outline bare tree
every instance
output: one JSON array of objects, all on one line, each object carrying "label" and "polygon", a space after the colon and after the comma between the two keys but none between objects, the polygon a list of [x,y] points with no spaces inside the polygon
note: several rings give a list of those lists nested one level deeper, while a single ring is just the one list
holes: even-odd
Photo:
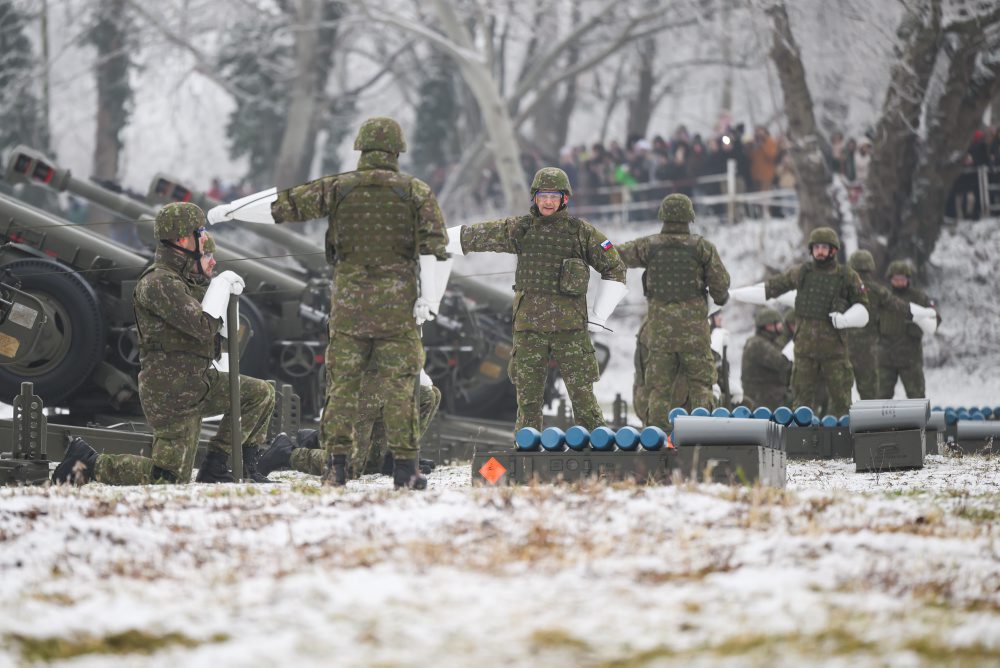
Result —
[{"label": "bare tree", "polygon": [[826,143],[818,129],[814,113],[812,97],[806,79],[801,53],[792,31],[784,1],[778,0],[765,10],[773,23],[773,38],[771,56],[778,72],[784,96],[785,111],[788,123],[787,136],[791,156],[797,179],[797,191],[800,209],[799,226],[805,233],[819,226],[828,226],[839,230],[840,224],[837,208],[830,190],[832,176],[825,157]]},{"label": "bare tree", "polygon": [[94,23],[87,35],[87,40],[98,49],[95,70],[97,89],[97,107],[94,157],[92,173],[93,177],[104,180],[118,181],[119,160],[122,147],[121,133],[127,124],[132,100],[132,90],[129,80],[129,74],[131,67],[128,16],[125,10],[125,0],[100,0],[94,11]]}]

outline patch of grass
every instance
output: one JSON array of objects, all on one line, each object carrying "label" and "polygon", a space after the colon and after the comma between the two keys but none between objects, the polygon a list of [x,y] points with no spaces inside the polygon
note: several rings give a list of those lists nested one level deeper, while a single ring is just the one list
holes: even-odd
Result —
[{"label": "patch of grass", "polygon": [[609,660],[594,664],[596,668],[637,668],[654,664],[659,661],[675,658],[683,655],[663,645],[640,651],[630,656]]},{"label": "patch of grass", "polygon": [[1000,520],[1000,511],[995,508],[983,507],[972,507],[964,504],[955,510],[955,516],[964,519],[977,523],[990,523]]},{"label": "patch of grass", "polygon": [[993,664],[1000,661],[1000,648],[990,648],[978,643],[967,646],[944,645],[931,638],[924,637],[911,639],[905,644],[905,648],[916,653],[923,659],[929,660],[932,665],[968,666]]},{"label": "patch of grass", "polygon": [[223,642],[230,638],[225,634],[216,634],[205,640],[197,640],[176,632],[157,635],[134,629],[104,636],[79,634],[64,638],[60,637],[34,637],[17,634],[8,635],[6,639],[19,647],[22,657],[28,661],[55,661],[93,654],[127,655],[132,654],[150,655],[164,648],[176,646],[191,648],[204,644]]},{"label": "patch of grass", "polygon": [[558,650],[562,649],[580,652],[588,652],[592,650],[588,642],[574,636],[564,629],[554,628],[536,629],[531,635],[529,640],[533,651],[537,652],[543,650]]},{"label": "patch of grass", "polygon": [[[312,495],[317,496],[323,494],[323,487],[306,481],[297,481],[292,483],[291,490],[296,493],[306,495]],[[283,490],[275,489],[275,493],[281,492]]]},{"label": "patch of grass", "polygon": [[796,648],[803,655],[822,656],[845,655],[861,652],[880,651],[879,645],[862,639],[842,626],[832,626],[817,634],[809,635],[785,635],[747,634],[732,637],[719,644],[705,648],[719,655],[728,656],[737,656],[762,649],[780,646]]}]

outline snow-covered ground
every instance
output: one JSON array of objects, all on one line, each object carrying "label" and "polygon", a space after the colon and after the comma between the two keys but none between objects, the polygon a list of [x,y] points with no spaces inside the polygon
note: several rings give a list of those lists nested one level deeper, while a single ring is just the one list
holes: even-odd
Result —
[{"label": "snow-covered ground", "polygon": [[277,485],[0,489],[0,666],[76,656],[73,666],[268,666],[277,665],[398,666],[893,665],[996,665],[1000,660],[1000,459],[931,457],[923,471],[859,475],[847,461],[790,463],[788,490],[684,484],[671,487],[591,484],[569,487],[473,488],[468,467],[439,469],[426,493],[395,493],[384,476],[354,481],[344,490],[321,489],[311,477],[285,472]]}]

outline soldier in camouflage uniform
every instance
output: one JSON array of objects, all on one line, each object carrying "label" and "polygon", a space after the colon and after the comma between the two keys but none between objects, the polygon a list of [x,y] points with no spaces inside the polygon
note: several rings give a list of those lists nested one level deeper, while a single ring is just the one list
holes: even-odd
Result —
[{"label": "soldier in camouflage uniform", "polygon": [[[157,213],[154,229],[159,242],[153,264],[141,275],[134,290],[133,297],[140,348],[139,395],[146,418],[154,433],[151,458],[135,455],[99,455],[81,439],[74,440],[53,476],[54,482],[86,482],[91,480],[118,485],[189,481],[198,444],[202,416],[225,414],[197,477],[199,482],[233,482],[227,463],[232,448],[229,416],[229,376],[212,366],[221,349],[220,329],[225,326],[225,316],[230,294],[241,294],[244,280],[229,270],[209,281],[202,263],[201,239],[206,215],[191,203],[171,203]],[[264,381],[241,375],[240,411],[242,416],[244,457],[252,462],[265,438],[275,399],[272,387]]]},{"label": "soldier in camouflage uniform", "polygon": [[914,319],[928,314],[933,324],[927,330],[933,332],[941,320],[934,309],[935,303],[927,294],[913,286],[913,267],[902,259],[890,263],[885,276],[891,282],[893,296],[912,305],[909,312],[899,309],[884,313],[878,322],[878,398],[889,399],[893,397],[897,378],[901,378],[907,398],[922,398],[926,396],[923,368],[922,328]]},{"label": "soldier in camouflage uniform", "polygon": [[[384,416],[385,401],[382,394],[376,390],[365,390],[361,399],[355,431],[354,448],[351,455],[348,475],[357,477],[363,474],[380,472],[389,475],[393,474],[394,456],[387,444]],[[327,457],[325,451],[320,449],[318,435],[311,430],[302,430],[296,442],[285,435],[277,436],[271,446],[260,458],[259,470],[262,475],[268,475],[275,470],[287,468],[314,475],[322,475],[326,469]],[[418,394],[419,436],[423,435],[437,411],[442,396],[427,374],[421,370]],[[421,458],[419,465],[422,472],[429,472],[434,463]],[[368,369],[364,385],[370,384],[375,375],[374,370]]]},{"label": "soldier in camouflage uniform", "polygon": [[762,308],[754,315],[755,334],[748,339],[743,349],[741,375],[745,395],[753,401],[754,405],[774,408],[787,405],[790,401],[788,386],[792,369],[792,361],[783,354],[783,332],[782,317],[776,310],[769,308]]},{"label": "soldier in camouflage uniform", "polygon": [[862,327],[868,322],[868,301],[866,289],[857,273],[849,267],[838,263],[837,256],[840,246],[839,237],[832,228],[822,227],[813,230],[809,237],[811,260],[763,283],[733,290],[733,298],[762,306],[769,299],[796,289],[795,309],[798,325],[794,340],[793,394],[798,404],[808,406],[819,412],[825,409],[820,388],[825,386],[828,397],[825,413],[837,415],[847,414],[851,401],[851,390],[854,378],[848,355],[844,329]]},{"label": "soldier in camouflage uniform", "polygon": [[[607,319],[625,293],[625,268],[617,251],[603,233],[586,221],[570,215],[567,205],[572,192],[568,177],[562,169],[547,167],[536,172],[531,185],[533,203],[528,215],[480,223],[450,230],[451,241],[448,250],[453,253],[488,252],[512,253],[518,256],[514,290],[513,350],[507,371],[516,388],[518,408],[515,430],[526,426],[541,429],[543,394],[550,359],[556,360],[570,397],[576,422],[589,430],[604,425],[605,419],[593,393],[593,383],[599,379],[599,368],[588,330],[601,332]],[[588,314],[587,295],[590,266],[602,276],[593,307]]]},{"label": "soldier in camouflage uniform", "polygon": [[[233,215],[245,220],[267,223],[285,223],[327,218],[329,222],[326,238],[327,256],[335,266],[332,290],[327,355],[327,399],[321,423],[321,439],[328,456],[323,484],[346,485],[348,460],[352,452],[363,379],[370,364],[375,364],[374,382],[383,396],[386,437],[395,458],[394,486],[423,489],[427,483],[417,470],[418,446],[417,383],[425,357],[418,326],[434,317],[438,278],[437,262],[446,260],[447,234],[436,198],[425,182],[399,171],[399,153],[407,149],[400,125],[391,118],[373,117],[362,123],[353,147],[361,153],[356,170],[323,178],[279,192],[265,191]],[[209,215],[210,222],[226,219],[224,211],[218,219],[214,208]],[[261,205],[270,204],[266,214],[261,215]]]},{"label": "soldier in camouflage uniform", "polygon": [[670,194],[661,201],[658,217],[664,223],[660,233],[631,241],[620,246],[619,252],[627,267],[644,267],[643,286],[648,304],[648,311],[637,341],[637,347],[646,351],[647,358],[643,370],[647,400],[646,423],[666,425],[671,408],[682,406],[689,410],[699,406],[714,408],[715,400],[712,389],[717,375],[708,319],[708,295],[719,306],[727,302],[730,277],[714,245],[703,237],[691,233],[689,227],[695,216],[691,200],[683,194]]},{"label": "soldier in camouflage uniform", "polygon": [[911,311],[907,302],[897,298],[884,286],[875,279],[875,260],[868,250],[858,250],[850,256],[849,264],[860,276],[867,289],[870,315],[869,321],[866,327],[848,330],[848,341],[851,361],[860,398],[866,400],[879,398],[879,356],[878,351],[880,322],[883,318],[912,320]]}]

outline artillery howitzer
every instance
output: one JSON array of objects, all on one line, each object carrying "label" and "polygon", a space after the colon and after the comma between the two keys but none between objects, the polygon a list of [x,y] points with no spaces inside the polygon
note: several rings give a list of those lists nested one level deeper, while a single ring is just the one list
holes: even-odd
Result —
[{"label": "artillery howitzer", "polygon": [[[302,413],[307,416],[317,416],[322,405],[322,362],[325,345],[325,318],[328,289],[325,281],[305,281],[261,260],[246,259],[248,254],[218,244],[215,254],[220,266],[217,270],[233,269],[243,276],[247,285],[241,311],[254,332],[243,355],[245,361],[244,374],[291,383],[302,400]],[[149,259],[85,228],[59,221],[35,209],[32,217],[22,204],[17,212],[3,212],[8,237],[13,229],[20,240],[32,240],[33,251],[18,247],[14,252],[25,258],[38,252],[54,255],[75,279],[65,280],[84,286],[77,291],[100,292],[104,306],[90,311],[110,315],[111,330],[130,328],[134,323],[131,306],[131,293],[134,283]],[[8,181],[44,186],[73,193],[110,211],[134,220],[141,239],[154,249],[153,226],[156,210],[152,207],[73,176],[42,155],[24,147],[17,147],[11,152],[6,171]],[[36,389],[50,404],[63,405],[66,394],[58,398],[36,380]],[[103,349],[105,339],[102,319],[95,337],[100,340],[97,350]],[[136,361],[133,351],[126,362],[133,365]],[[117,258],[110,268],[106,266],[109,257]],[[96,285],[90,285],[90,273],[95,274]],[[98,302],[97,295],[92,293],[89,304]],[[66,321],[73,326],[73,317],[67,315]],[[108,341],[109,345],[120,342],[120,338]]]}]

